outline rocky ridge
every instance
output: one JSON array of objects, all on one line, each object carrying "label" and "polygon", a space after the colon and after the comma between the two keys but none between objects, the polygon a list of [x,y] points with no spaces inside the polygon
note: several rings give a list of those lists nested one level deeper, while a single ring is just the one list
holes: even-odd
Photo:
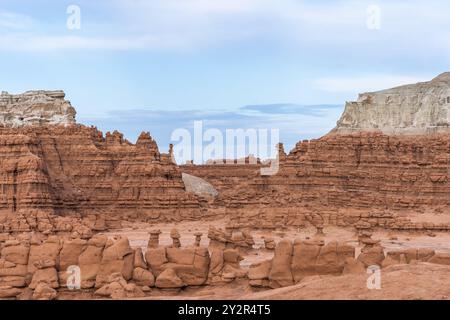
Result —
[{"label": "rocky ridge", "polygon": [[360,94],[358,100],[354,102],[347,102],[344,113],[337,123],[336,128],[331,132],[336,133],[348,133],[366,131],[374,131],[381,132],[385,134],[421,134],[441,132],[450,132],[450,72],[446,72],[427,82],[418,83],[375,92],[369,92]]},{"label": "rocky ridge", "polygon": [[18,127],[34,125],[66,125],[75,124],[76,111],[71,105],[69,101],[65,100],[65,93],[59,90],[55,91],[48,91],[41,90],[37,91],[28,91],[22,94],[14,95],[4,91],[0,95],[0,124],[9,127]]}]

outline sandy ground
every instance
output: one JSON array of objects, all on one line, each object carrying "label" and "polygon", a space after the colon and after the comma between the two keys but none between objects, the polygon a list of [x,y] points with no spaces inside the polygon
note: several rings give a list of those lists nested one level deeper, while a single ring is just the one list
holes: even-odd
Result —
[{"label": "sandy ground", "polygon": [[369,300],[397,299],[402,300],[411,300],[450,299],[450,266],[446,266],[426,263],[421,263],[414,265],[398,265],[389,267],[381,270],[381,288],[368,290],[367,285],[368,274],[355,275],[311,277],[305,278],[298,284],[294,286],[245,295],[242,299],[295,300],[302,300],[339,299],[352,300],[356,299]]}]

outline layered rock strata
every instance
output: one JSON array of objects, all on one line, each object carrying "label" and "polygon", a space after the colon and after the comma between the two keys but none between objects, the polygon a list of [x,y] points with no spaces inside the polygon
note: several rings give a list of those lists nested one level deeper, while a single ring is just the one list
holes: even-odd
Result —
[{"label": "layered rock strata", "polygon": [[[280,169],[276,175],[266,177],[259,175],[256,168],[242,166],[241,172],[230,165],[227,176],[222,176],[222,167],[208,166],[181,168],[210,182],[220,192],[215,202],[219,208],[225,207],[225,214],[232,218],[232,226],[241,227],[282,228],[290,225],[300,227],[311,224],[323,223],[341,226],[353,226],[360,222],[368,223],[373,227],[413,230],[450,230],[450,223],[409,219],[424,213],[443,213],[450,212],[450,186],[448,170],[450,162],[450,134],[411,136],[390,136],[379,133],[368,133],[362,132],[351,134],[331,134],[315,140],[299,142],[286,158],[280,162]],[[230,181],[235,182],[235,188],[229,188]],[[242,170],[247,170],[248,174],[241,176]]]},{"label": "layered rock strata", "polygon": [[215,164],[198,166],[188,165],[180,167],[182,171],[201,178],[212,184],[219,193],[210,210],[224,210],[224,214],[231,217],[231,227],[283,228],[287,226],[303,227],[307,225],[328,224],[342,226],[354,226],[362,222],[370,226],[400,230],[450,230],[450,219],[440,219],[439,222],[419,217],[423,214],[441,214],[450,213],[449,183],[450,149],[450,134],[447,130],[450,104],[450,73],[445,73],[429,82],[400,87],[375,93],[362,94],[359,102],[349,104],[335,130],[322,138],[301,141],[286,155],[280,147],[279,170],[274,176],[260,176],[260,165],[242,164]]},{"label": "layered rock strata", "polygon": [[71,105],[69,101],[65,100],[65,93],[62,91],[28,91],[22,94],[14,95],[4,91],[0,95],[0,123],[6,126],[19,127],[33,125],[45,125],[49,124],[68,125],[75,123],[75,119],[76,111]]},{"label": "layered rock strata", "polygon": [[95,128],[80,125],[52,126],[29,126],[18,128],[0,127],[0,223],[5,216],[29,215],[33,212],[74,216],[101,215],[112,223],[121,219],[162,220],[175,220],[201,218],[200,202],[196,196],[185,191],[180,170],[171,160],[169,155],[161,154],[155,142],[148,133],[143,133],[135,144],[130,143],[118,132],[103,134]]},{"label": "layered rock strata", "polygon": [[441,132],[450,132],[450,72],[446,72],[428,82],[424,82],[416,84],[407,85],[385,90],[360,94],[358,100],[354,102],[347,102],[344,112],[333,132],[346,133],[358,131],[377,131],[389,134],[421,134]]}]

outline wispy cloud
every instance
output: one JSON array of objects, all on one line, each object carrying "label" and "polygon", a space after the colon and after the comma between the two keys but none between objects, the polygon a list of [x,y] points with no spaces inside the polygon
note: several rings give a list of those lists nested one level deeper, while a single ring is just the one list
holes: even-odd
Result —
[{"label": "wispy cloud", "polygon": [[182,40],[165,38],[161,39],[150,36],[130,37],[92,37],[65,35],[61,36],[46,36],[27,34],[21,34],[19,35],[0,35],[0,51],[7,51],[39,52],[58,51],[81,50],[113,50],[117,51],[130,50],[141,50],[150,48],[161,49],[173,49],[182,45]]},{"label": "wispy cloud", "polygon": [[319,117],[326,115],[329,111],[331,109],[339,108],[339,105],[310,105],[288,104],[269,104],[267,105],[249,105],[241,108],[240,110],[245,111],[255,111],[259,113],[276,115],[277,114],[282,115],[286,114],[287,115],[291,114],[294,115],[305,115]]},{"label": "wispy cloud", "polygon": [[[437,54],[448,53],[447,41],[441,41],[450,37],[450,21],[446,14],[449,8],[447,1],[431,0],[426,2],[415,0],[406,2],[398,0],[384,1],[377,1],[382,13],[382,23],[380,32],[372,32],[366,28],[367,14],[366,10],[371,1],[338,1],[334,2],[282,0],[132,0],[99,1],[95,6],[91,1],[77,0],[82,12],[82,31],[74,37],[60,26],[55,28],[55,20],[47,21],[12,12],[0,12],[0,26],[11,30],[1,42],[0,50],[34,50],[43,51],[85,49],[106,50],[199,50],[206,47],[217,46],[257,39],[265,39],[280,44],[304,47],[314,51],[339,46],[336,50],[356,56],[359,51],[376,56],[388,47],[401,44],[398,54],[431,50]],[[112,19],[103,20],[90,13],[96,6],[103,7],[111,15]],[[65,12],[61,12],[58,23],[64,22]],[[28,28],[32,22],[40,28]],[[417,37],[420,37],[421,45],[417,46]],[[24,34],[21,30],[32,31]]]},{"label": "wispy cloud", "polygon": [[328,77],[316,79],[314,83],[317,88],[324,91],[333,92],[364,92],[375,91],[397,86],[427,81],[434,76],[422,77],[401,76],[391,75],[368,75],[370,76],[340,77]]},{"label": "wispy cloud", "polygon": [[28,30],[32,28],[36,23],[33,18],[29,16],[13,12],[5,11],[0,10],[0,32],[13,31],[19,31]]}]

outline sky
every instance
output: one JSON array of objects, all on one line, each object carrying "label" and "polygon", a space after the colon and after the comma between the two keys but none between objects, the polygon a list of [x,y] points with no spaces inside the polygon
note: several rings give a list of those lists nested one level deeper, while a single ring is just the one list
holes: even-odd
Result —
[{"label": "sky", "polygon": [[118,129],[133,143],[141,131],[149,131],[157,140],[161,150],[166,151],[173,131],[178,128],[192,128],[194,120],[203,120],[205,128],[263,128],[280,130],[280,138],[288,150],[299,140],[317,138],[331,130],[342,112],[346,101],[355,100],[360,92],[373,91],[404,84],[428,80],[445,71],[450,71],[450,2],[442,0],[334,1],[266,0],[26,0],[0,0],[0,90],[16,93],[37,89],[62,89],[77,111],[78,122],[97,126],[104,131]]}]

